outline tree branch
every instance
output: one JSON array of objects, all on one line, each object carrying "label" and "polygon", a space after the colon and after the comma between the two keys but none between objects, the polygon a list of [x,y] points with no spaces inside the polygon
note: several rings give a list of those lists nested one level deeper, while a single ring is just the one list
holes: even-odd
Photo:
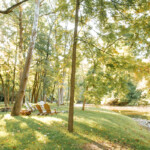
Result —
[{"label": "tree branch", "polygon": [[110,44],[105,48],[104,47],[104,51],[105,51],[113,45],[118,41],[122,39],[122,37],[121,37],[117,39]]},{"label": "tree branch", "polygon": [[7,9],[3,11],[1,10],[0,9],[0,13],[4,14],[8,14],[14,11],[12,10],[14,9],[23,3],[29,0],[24,0],[20,2],[13,5]]}]

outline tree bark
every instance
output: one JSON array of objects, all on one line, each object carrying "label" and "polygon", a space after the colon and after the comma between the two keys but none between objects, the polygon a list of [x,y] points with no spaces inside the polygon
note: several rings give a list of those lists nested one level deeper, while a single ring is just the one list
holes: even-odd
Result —
[{"label": "tree bark", "polygon": [[58,87],[58,98],[57,105],[60,106],[60,87]]},{"label": "tree bark", "polygon": [[2,89],[4,97],[4,102],[6,108],[8,105],[6,95],[5,87],[3,78],[1,74],[0,73],[0,77],[2,84]]},{"label": "tree bark", "polygon": [[69,103],[70,91],[69,84],[70,86],[70,76],[68,72],[68,88],[67,101],[67,106]]},{"label": "tree bark", "polygon": [[64,97],[64,82],[66,74],[65,69],[63,69],[63,76],[62,83],[60,89],[60,104],[64,104],[63,95]]},{"label": "tree bark", "polygon": [[78,20],[79,4],[79,0],[76,0],[76,7],[75,22],[74,37],[73,49],[72,56],[72,67],[71,78],[71,82],[70,97],[69,111],[68,126],[68,130],[69,132],[73,132],[73,122],[74,106],[74,99],[75,85],[75,81],[76,65],[76,55],[77,39],[78,24]]},{"label": "tree bark", "polygon": [[[47,73],[47,69],[44,70],[43,83],[43,101],[45,101],[46,89],[46,79]],[[45,61],[46,61],[45,65],[47,65],[47,61],[49,56],[48,51],[46,57]]]},{"label": "tree bark", "polygon": [[29,102],[31,102],[30,93],[30,86],[29,88],[29,96],[28,94],[29,98],[28,96]]},{"label": "tree bark", "polygon": [[55,100],[54,96],[55,88],[55,82],[53,87],[52,94],[52,98],[51,102],[53,103],[54,99]]},{"label": "tree bark", "polygon": [[[19,71],[20,79],[20,84],[21,82],[23,71],[22,67],[23,65],[23,30],[22,19],[23,11],[22,6],[19,6],[19,65],[20,65],[19,69],[20,73]],[[19,0],[16,1],[19,3]]]},{"label": "tree bark", "polygon": [[37,103],[38,102],[39,92],[41,87],[40,76],[38,80],[39,80],[39,85],[37,89],[37,92],[35,96],[35,101],[33,102]]},{"label": "tree bark", "polygon": [[[84,96],[84,99],[82,108],[83,112],[85,110],[86,98]],[[88,91],[88,85],[86,88],[86,91]]]},{"label": "tree bark", "polygon": [[[47,47],[47,52],[45,60],[45,65],[47,65],[47,63],[49,56],[49,52],[50,40],[50,36],[52,28],[50,28],[48,36]],[[47,94],[46,91],[46,81],[47,73],[47,69],[45,69],[43,81],[43,99],[45,99],[45,95]]]},{"label": "tree bark", "polygon": [[33,87],[31,100],[31,103],[33,103],[33,99],[35,94],[37,81],[37,70],[36,72],[34,82]]},{"label": "tree bark", "polygon": [[84,97],[84,99],[82,107],[83,112],[85,110],[85,106],[86,100]]},{"label": "tree bark", "polygon": [[7,90],[7,103],[10,104],[9,97],[9,92],[10,86],[8,81]]},{"label": "tree bark", "polygon": [[32,33],[30,41],[29,49],[28,50],[28,54],[27,56],[25,65],[22,78],[19,91],[17,97],[17,98],[13,107],[11,114],[13,116],[17,116],[21,113],[20,112],[22,105],[23,99],[25,92],[27,81],[28,79],[30,66],[32,58],[32,54],[35,44],[36,37],[37,33],[38,22],[39,14],[40,0],[35,0],[35,10],[34,19]]},{"label": "tree bark", "polygon": [[14,69],[13,74],[13,82],[12,93],[11,104],[13,104],[14,98],[15,84],[16,73],[16,69],[17,57],[17,46],[16,46],[15,59]]}]

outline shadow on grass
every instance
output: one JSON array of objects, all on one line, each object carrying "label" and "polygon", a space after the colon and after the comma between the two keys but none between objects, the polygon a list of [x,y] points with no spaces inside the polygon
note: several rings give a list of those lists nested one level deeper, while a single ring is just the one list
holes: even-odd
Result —
[{"label": "shadow on grass", "polygon": [[[20,117],[16,117],[14,118],[18,120],[14,122],[7,120],[6,121],[6,127],[8,132],[16,132],[14,136],[15,140],[19,141],[18,142],[18,145],[15,147],[21,147],[21,149],[29,148],[31,143],[33,143],[38,146],[39,144],[40,148],[39,149],[49,150],[50,149],[63,149],[67,150],[71,149],[73,150],[82,149],[82,144],[80,143],[87,143],[85,142],[94,143],[100,148],[107,149],[109,148],[104,146],[100,144],[77,133],[71,134],[73,133],[68,133],[66,125],[62,127],[62,123],[55,122],[49,125],[46,124],[29,117],[29,118]],[[45,136],[45,134],[47,139],[48,137],[48,142],[44,143],[44,141],[38,141],[37,137],[35,133],[36,132],[38,132]],[[25,123],[28,125],[28,129],[22,129],[20,126],[21,123]],[[15,128],[10,128],[10,125],[14,127]],[[28,138],[29,140],[31,142],[28,142]],[[17,132],[18,130],[19,132],[19,133]],[[80,142],[78,141],[79,139],[80,141]]]},{"label": "shadow on grass", "polygon": [[[126,145],[133,148],[142,150],[147,149],[145,150],[150,149],[150,140],[150,135],[147,131],[136,124],[131,118],[117,114],[117,113],[101,111],[100,112],[90,111],[86,112],[80,111],[78,111],[74,114],[79,117],[78,119],[77,117],[74,124],[76,129],[80,130],[86,134],[88,134],[88,137],[92,137],[93,134],[104,139],[108,140],[123,146],[127,146]],[[88,116],[85,120],[86,121],[87,119],[87,123],[80,121],[80,118],[86,118],[84,117],[85,113],[87,117]],[[90,121],[92,120],[92,122],[90,125]],[[89,125],[88,123],[89,121]]]},{"label": "shadow on grass", "polygon": [[[2,148],[7,149],[12,148],[14,144],[17,149],[21,150],[26,148],[31,149],[40,149],[45,150],[56,149],[73,150],[82,149],[83,143],[94,143],[98,147],[102,149],[109,149],[108,147],[101,144],[98,140],[108,140],[123,146],[126,145],[135,149],[143,150],[150,149],[150,144],[144,141],[145,139],[149,139],[150,135],[144,135],[142,132],[145,130],[139,128],[133,120],[125,116],[122,116],[118,114],[107,111],[100,110],[99,112],[93,111],[86,111],[84,112],[78,109],[75,110],[74,129],[74,134],[68,132],[67,129],[68,114],[60,114],[56,116],[36,116],[24,117],[20,116],[18,117],[14,117],[14,120],[5,120],[7,132],[10,134],[14,133],[13,137],[14,143],[10,141],[7,146]],[[52,122],[43,122],[38,119],[52,119]],[[134,125],[140,129],[137,130],[132,127]],[[135,139],[137,135],[141,138]],[[0,136],[0,141],[3,140]]]}]

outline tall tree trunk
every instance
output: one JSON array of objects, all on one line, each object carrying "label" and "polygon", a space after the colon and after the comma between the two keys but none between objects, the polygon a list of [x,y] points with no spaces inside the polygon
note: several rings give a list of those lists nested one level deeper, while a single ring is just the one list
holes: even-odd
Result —
[{"label": "tall tree trunk", "polygon": [[[19,7],[19,19],[18,17],[19,21],[19,71],[20,83],[21,83],[23,71],[22,67],[23,65],[23,27],[22,22],[23,10],[21,4]],[[20,0],[17,0],[18,4]]]},{"label": "tall tree trunk", "polygon": [[[64,91],[64,87],[62,87],[60,89],[60,104],[64,104],[63,97]],[[62,85],[63,86],[63,82]]]},{"label": "tall tree trunk", "polygon": [[[48,36],[47,46],[47,50],[46,59],[45,58],[46,62],[45,60],[45,65],[47,65],[47,63],[49,56],[49,52],[50,40],[50,36],[52,28],[50,26],[50,28]],[[46,79],[47,73],[47,69],[45,69],[43,81],[43,100],[45,98],[46,92]]]},{"label": "tall tree trunk", "polygon": [[39,85],[37,89],[37,92],[35,96],[35,103],[39,102],[38,101],[39,93],[41,87],[40,76],[39,77],[38,81],[39,79]]},{"label": "tall tree trunk", "polygon": [[64,82],[66,74],[65,69],[63,69],[63,76],[62,83],[60,89],[60,104],[64,104],[63,95],[64,97]]},{"label": "tall tree trunk", "polygon": [[67,102],[67,106],[69,103],[70,91],[69,84],[70,86],[70,76],[68,72],[68,91]]},{"label": "tall tree trunk", "polygon": [[[85,109],[86,99],[84,95],[84,101],[83,102],[82,109],[84,112]],[[85,93],[87,90],[88,92],[88,87],[87,85]]]},{"label": "tall tree trunk", "polygon": [[[44,70],[43,83],[43,101],[45,101],[46,91],[46,79],[47,73],[47,69]],[[47,65],[48,55],[49,57],[48,51],[46,57],[45,61],[46,61],[45,65]]]},{"label": "tall tree trunk", "polygon": [[52,92],[52,98],[51,102],[55,101],[54,100],[54,96],[55,88],[55,82],[54,85]]},{"label": "tall tree trunk", "polygon": [[31,103],[33,103],[33,99],[35,94],[37,81],[37,74],[38,76],[37,70],[35,76],[34,81],[33,88],[32,92]]},{"label": "tall tree trunk", "polygon": [[58,98],[57,105],[60,106],[60,87],[58,87]]},{"label": "tall tree trunk", "polygon": [[7,100],[8,104],[10,104],[9,97],[9,92],[10,86],[8,81],[7,92]]},{"label": "tall tree trunk", "polygon": [[7,101],[5,88],[4,81],[2,75],[0,73],[0,77],[2,85],[2,89],[4,98],[4,103],[6,108],[8,106],[8,102]]},{"label": "tall tree trunk", "polygon": [[31,102],[30,93],[31,89],[30,91],[30,86],[29,88],[29,96],[28,94],[29,98],[29,102]]},{"label": "tall tree trunk", "polygon": [[82,107],[83,112],[85,109],[86,99],[84,98],[83,104]]},{"label": "tall tree trunk", "polygon": [[39,84],[40,84],[39,80],[40,76],[39,78],[39,74],[38,72],[37,77],[36,84],[34,96],[34,103],[38,103],[36,102],[38,97],[37,98],[37,94],[39,90]]},{"label": "tall tree trunk", "polygon": [[17,57],[17,46],[16,46],[15,59],[14,69],[13,74],[13,82],[12,93],[11,104],[13,104],[14,98],[15,85],[16,71]]},{"label": "tall tree trunk", "polygon": [[78,20],[79,4],[79,0],[76,0],[76,7],[75,22],[74,37],[73,49],[72,56],[72,66],[71,79],[71,83],[70,96],[70,100],[69,111],[68,126],[68,130],[69,132],[73,132],[73,122],[74,106],[74,101],[75,85],[75,81],[76,65],[76,55],[77,39],[78,24]]},{"label": "tall tree trunk", "polygon": [[13,107],[11,114],[12,116],[16,116],[20,114],[20,112],[22,105],[23,99],[25,92],[27,81],[28,79],[30,66],[32,58],[32,54],[35,44],[36,37],[37,33],[38,22],[39,14],[40,0],[35,0],[35,10],[34,19],[32,33],[31,37],[30,42],[28,53],[26,60],[26,61],[23,73],[22,79],[20,84],[20,88],[18,93],[17,98]]}]

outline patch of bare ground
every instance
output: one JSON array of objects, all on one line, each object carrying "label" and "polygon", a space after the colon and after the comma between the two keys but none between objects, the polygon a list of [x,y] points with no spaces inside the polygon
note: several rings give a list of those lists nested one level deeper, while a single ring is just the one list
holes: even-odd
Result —
[{"label": "patch of bare ground", "polygon": [[98,141],[100,142],[88,143],[84,144],[82,148],[84,149],[82,150],[128,150],[131,148],[120,146],[122,145],[112,143],[110,142],[104,142]]}]

